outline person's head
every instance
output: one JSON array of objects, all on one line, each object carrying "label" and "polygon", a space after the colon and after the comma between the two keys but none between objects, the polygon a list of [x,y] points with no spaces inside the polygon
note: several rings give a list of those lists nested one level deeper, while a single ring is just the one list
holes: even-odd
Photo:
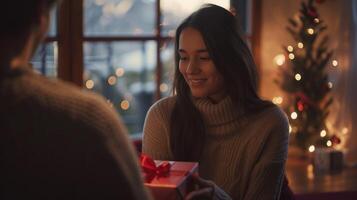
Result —
[{"label": "person's head", "polygon": [[210,4],[206,4],[183,21],[176,31],[175,52],[175,58],[176,64],[175,71],[174,90],[179,95],[191,95],[195,97],[211,97],[217,94],[219,98],[225,93],[237,100],[247,98],[256,97],[256,82],[255,65],[249,49],[244,40],[240,35],[234,15],[224,8]]},{"label": "person's head", "polygon": [[236,22],[234,15],[224,8],[210,4],[206,4],[183,21],[176,30],[175,45],[175,73],[174,78],[173,91],[177,98],[171,117],[170,128],[171,137],[170,142],[172,152],[176,160],[196,160],[199,156],[203,147],[206,132],[202,116],[192,102],[192,97],[204,98],[208,98],[215,103],[228,95],[231,99],[237,112],[243,117],[256,112],[260,110],[270,103],[261,100],[257,94],[256,87],[256,70],[252,55],[242,36]]},{"label": "person's head", "polygon": [[1,3],[0,10],[0,26],[2,27],[0,31],[0,62],[1,68],[8,67],[12,59],[22,53],[23,49],[27,44],[30,37],[34,40],[33,44],[33,50],[35,50],[40,41],[45,37],[48,28],[49,20],[49,13],[52,6],[59,0],[6,0]]}]

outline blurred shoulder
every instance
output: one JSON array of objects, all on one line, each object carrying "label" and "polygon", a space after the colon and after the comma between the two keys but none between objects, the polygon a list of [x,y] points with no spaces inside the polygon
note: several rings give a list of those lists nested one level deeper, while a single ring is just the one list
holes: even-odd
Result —
[{"label": "blurred shoulder", "polygon": [[149,112],[161,113],[163,115],[170,115],[174,107],[176,100],[176,96],[168,96],[170,97],[165,97],[159,100],[153,104],[149,110]]}]

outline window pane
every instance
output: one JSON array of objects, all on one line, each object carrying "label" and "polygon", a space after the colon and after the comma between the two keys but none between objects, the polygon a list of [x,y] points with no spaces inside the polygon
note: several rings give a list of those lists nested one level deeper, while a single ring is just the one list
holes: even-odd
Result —
[{"label": "window pane", "polygon": [[172,87],[174,75],[175,68],[174,53],[174,41],[172,40],[164,43],[160,50],[161,54],[162,55],[160,55],[163,68],[162,79],[160,86],[160,90],[162,98],[163,97],[168,96],[172,94]]},{"label": "window pane", "polygon": [[84,36],[95,36],[102,35],[100,36],[127,35],[143,35],[154,34],[155,18],[155,0],[84,0]]},{"label": "window pane", "polygon": [[161,9],[163,13],[163,34],[173,36],[175,30],[181,21],[201,6],[206,3],[210,3],[218,5],[223,7],[227,9],[229,9],[230,5],[230,0],[193,0],[195,1],[189,0],[161,0]]},{"label": "window pane", "polygon": [[156,42],[150,41],[148,42],[88,42],[84,43],[84,61],[85,63],[84,84],[87,89],[97,92],[103,95],[121,115],[131,134],[141,133],[144,121],[147,111],[153,102],[155,87],[156,48],[157,48]]},{"label": "window pane", "polygon": [[48,36],[51,37],[55,37],[57,34],[57,7],[56,7],[51,11],[50,15],[51,19],[49,27]]},{"label": "window pane", "polygon": [[43,44],[39,46],[34,56],[31,61],[31,63],[33,66],[33,68],[42,74],[47,76],[50,77],[57,77],[57,65],[58,51],[57,42],[49,42]]}]

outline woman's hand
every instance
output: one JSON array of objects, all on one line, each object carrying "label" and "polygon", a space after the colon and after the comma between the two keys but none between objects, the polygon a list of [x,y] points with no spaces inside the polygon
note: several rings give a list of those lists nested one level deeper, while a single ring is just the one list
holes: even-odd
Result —
[{"label": "woman's hand", "polygon": [[199,187],[200,188],[196,190],[189,193],[185,198],[185,200],[192,200],[198,198],[210,199],[215,200],[231,200],[231,197],[214,183],[213,181],[206,180],[202,178],[197,175],[193,175],[193,179],[196,185],[197,184]]}]

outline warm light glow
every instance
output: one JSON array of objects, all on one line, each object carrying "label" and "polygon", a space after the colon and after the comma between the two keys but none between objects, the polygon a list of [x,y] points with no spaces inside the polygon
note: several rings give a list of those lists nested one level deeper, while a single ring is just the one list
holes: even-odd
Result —
[{"label": "warm light glow", "polygon": [[312,152],[311,153],[315,151],[315,146],[314,145],[310,145],[308,150],[310,151],[308,152]]},{"label": "warm light glow", "polygon": [[333,83],[332,82],[328,82],[328,87],[331,89],[333,87]]},{"label": "warm light glow", "polygon": [[109,85],[113,85],[116,84],[117,78],[114,76],[110,76],[107,81]]},{"label": "warm light glow", "polygon": [[129,101],[125,100],[123,100],[120,105],[123,110],[128,110],[130,106],[130,105]]},{"label": "warm light glow", "polygon": [[315,18],[314,21],[315,23],[319,23],[321,21],[317,18]]},{"label": "warm light glow", "polygon": [[314,29],[310,28],[308,28],[307,31],[308,34],[313,35],[314,33]]},{"label": "warm light glow", "polygon": [[298,43],[298,48],[300,48],[300,49],[304,47],[303,43],[301,42]]},{"label": "warm light glow", "polygon": [[117,68],[116,71],[116,76],[119,77],[123,76],[125,72],[124,68]]},{"label": "warm light glow", "polygon": [[167,92],[168,90],[168,85],[166,83],[162,83],[161,85],[160,83],[160,91],[163,92]]},{"label": "warm light glow", "polygon": [[94,81],[92,80],[87,80],[85,83],[87,89],[92,89],[94,86]]},{"label": "warm light glow", "polygon": [[314,168],[313,164],[308,164],[307,169],[307,175],[308,179],[313,180],[314,178]]},{"label": "warm light glow", "polygon": [[295,76],[295,79],[298,81],[300,81],[302,77],[298,72]]},{"label": "warm light glow", "polygon": [[293,48],[290,44],[287,48],[287,49],[289,52],[293,52]]},{"label": "warm light glow", "polygon": [[293,132],[292,131],[292,128],[290,124],[289,126],[289,133]]},{"label": "warm light glow", "polygon": [[292,53],[289,54],[289,59],[293,60],[295,57],[296,56]]},{"label": "warm light glow", "polygon": [[326,143],[327,146],[330,147],[332,146],[332,143],[329,139]]},{"label": "warm light glow", "polygon": [[278,54],[280,55],[275,56],[274,61],[278,66],[282,66],[285,62],[285,56],[282,54]]},{"label": "warm light glow", "polygon": [[347,134],[348,132],[348,128],[346,127],[345,126],[342,130],[343,135],[344,134]]},{"label": "warm light glow", "polygon": [[272,101],[275,105],[276,104],[281,104],[283,102],[283,98],[279,96],[275,97],[272,99]]},{"label": "warm light glow", "polygon": [[326,130],[322,130],[320,133],[321,138],[322,137],[325,137],[327,133]]},{"label": "warm light glow", "polygon": [[297,119],[297,115],[298,116],[296,112],[292,112],[291,115],[292,120],[293,119]]},{"label": "warm light glow", "polygon": [[338,66],[338,61],[337,60],[333,60],[332,63],[333,66],[336,67]]}]

